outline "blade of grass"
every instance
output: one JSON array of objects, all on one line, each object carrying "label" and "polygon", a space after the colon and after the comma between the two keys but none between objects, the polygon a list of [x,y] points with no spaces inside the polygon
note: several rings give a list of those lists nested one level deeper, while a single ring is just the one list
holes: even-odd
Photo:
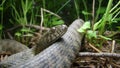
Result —
[{"label": "blade of grass", "polygon": [[113,12],[114,9],[117,8],[118,5],[120,5],[120,0],[110,11],[110,13]]},{"label": "blade of grass", "polygon": [[[87,10],[87,3],[86,5],[87,1],[83,0],[82,1],[84,6],[84,9],[87,13],[88,8]],[[88,15],[85,15],[85,21],[89,20],[88,19]]]},{"label": "blade of grass", "polygon": [[117,13],[116,14],[112,19],[113,21],[120,13],[120,11]]},{"label": "blade of grass", "polygon": [[102,20],[99,26],[102,28],[98,29],[101,31],[99,32],[101,36],[103,34],[105,30],[104,31],[105,27],[105,26],[107,22],[106,22],[108,18],[110,9],[111,9],[113,0],[109,0],[106,11],[103,17],[102,16]]},{"label": "blade of grass", "polygon": [[69,1],[66,1],[65,5],[64,3],[62,7],[60,7],[56,13],[56,14],[60,12],[71,0],[67,0]]},{"label": "blade of grass", "polygon": [[77,15],[78,19],[79,17],[79,8],[77,0],[74,0],[75,7]]},{"label": "blade of grass", "polygon": [[95,23],[98,19],[98,17],[100,13],[101,5],[103,0],[98,0],[99,3],[97,11],[98,11],[95,17]]}]

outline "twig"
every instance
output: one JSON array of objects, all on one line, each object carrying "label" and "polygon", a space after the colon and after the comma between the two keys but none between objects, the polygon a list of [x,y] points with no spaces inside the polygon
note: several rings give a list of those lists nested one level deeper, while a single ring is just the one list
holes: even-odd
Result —
[{"label": "twig", "polygon": [[36,25],[24,25],[31,28],[35,28],[37,30],[48,30],[48,28],[47,27],[43,27]]},{"label": "twig", "polygon": [[8,37],[11,39],[13,39],[12,35],[8,32],[7,33]]},{"label": "twig", "polygon": [[[44,29],[42,30],[47,29],[43,27],[41,28],[40,26],[31,24],[31,25],[28,24],[24,26],[28,27],[33,28],[37,30]],[[23,25],[20,25],[16,26],[12,28],[10,28],[4,32],[9,32],[14,30],[15,29],[23,27],[21,26]]]},{"label": "twig", "polygon": [[[41,7],[41,21],[40,26],[42,29],[43,22],[43,9]],[[41,35],[42,34],[42,30],[41,28],[40,31]]]},{"label": "twig", "polygon": [[120,0],[110,11],[110,13],[117,7],[120,5]]},{"label": "twig", "polygon": [[80,52],[79,55],[79,57],[105,57],[116,58],[120,58],[120,54],[114,53],[97,53],[85,52]]},{"label": "twig", "polygon": [[8,29],[4,32],[9,32],[17,28],[22,27],[22,25],[18,25],[16,26]]},{"label": "twig", "polygon": [[[114,53],[115,44],[115,40],[113,40],[112,43],[111,47],[111,51],[109,52]],[[113,59],[111,58],[109,58],[111,64],[113,63]],[[112,66],[113,66],[113,65],[109,65]]]},{"label": "twig", "polygon": [[100,53],[102,52],[91,44],[89,43],[90,48],[91,47],[96,51]]},{"label": "twig", "polygon": [[111,53],[114,53],[115,45],[115,40],[112,41]]},{"label": "twig", "polygon": [[60,16],[46,9],[41,8],[43,9],[42,10],[51,14],[59,18],[62,18]]},{"label": "twig", "polygon": [[112,65],[113,66],[117,68],[120,68],[120,65],[113,62],[110,62]]},{"label": "twig", "polygon": [[[59,18],[62,18],[60,16],[46,9],[42,8],[41,9],[41,22],[40,27],[42,28],[42,27],[44,20],[43,11],[44,11],[53,15]],[[40,33],[42,33],[42,29],[41,30],[40,28]]]}]

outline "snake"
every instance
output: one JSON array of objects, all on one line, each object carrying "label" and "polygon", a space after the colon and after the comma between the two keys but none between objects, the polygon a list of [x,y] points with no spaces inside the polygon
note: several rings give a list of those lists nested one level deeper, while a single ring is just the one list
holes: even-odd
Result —
[{"label": "snake", "polygon": [[79,51],[81,46],[81,41],[83,36],[84,35],[79,33],[78,34],[77,29],[81,27],[84,22],[83,20],[79,19],[76,20],[71,24],[67,30],[67,32],[62,36],[60,40],[57,41],[52,44],[50,43],[51,45],[42,51],[42,52],[36,54],[35,55],[33,51],[35,51],[34,48],[28,49],[26,50],[13,55],[12,55],[5,60],[1,62],[0,63],[0,67],[3,68],[70,68],[70,67],[72,63],[75,58],[75,57]]},{"label": "snake", "polygon": [[[46,48],[51,44],[60,38],[67,30],[67,26],[65,25],[59,25],[51,28],[47,28],[46,32],[44,33],[43,34],[41,38],[38,37],[37,40],[36,40],[33,42],[37,45],[35,46],[34,46],[33,50],[35,50],[35,54],[39,53],[40,52]],[[19,42],[15,40],[5,39],[1,40],[0,41],[0,53],[5,52],[11,52],[9,53],[14,54],[24,50],[29,49],[26,45],[22,44]]]},{"label": "snake", "polygon": [[4,39],[0,40],[0,53],[2,54],[4,52],[10,52],[11,54],[15,54],[24,50],[29,49],[28,47],[21,43],[15,40],[7,39]]}]

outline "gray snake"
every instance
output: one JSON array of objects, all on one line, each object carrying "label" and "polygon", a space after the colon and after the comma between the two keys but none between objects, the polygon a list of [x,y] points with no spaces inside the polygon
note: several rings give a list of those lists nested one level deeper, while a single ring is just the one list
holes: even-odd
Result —
[{"label": "gray snake", "polygon": [[[33,51],[35,51],[36,54],[40,52],[46,48],[51,44],[57,40],[64,34],[65,34],[65,33],[67,30],[67,26],[65,25],[60,25],[50,28],[46,28],[46,31],[45,29],[46,33],[45,31],[42,36],[41,35],[40,39],[38,35],[36,39],[34,42],[36,46],[34,46]],[[11,54],[14,54],[24,50],[29,49],[27,46],[20,43],[14,40],[6,39],[2,39],[4,40],[0,40],[0,53],[7,52],[11,52]]]},{"label": "gray snake", "polygon": [[34,55],[32,49],[29,49],[25,51],[15,54],[7,58],[9,59],[6,60],[1,62],[0,65],[1,67],[12,68],[70,68],[70,66],[75,57],[75,56],[78,52],[80,48],[82,37],[83,35],[78,33],[76,30],[82,26],[83,22],[81,19],[77,19],[79,20],[74,21],[71,26],[70,25],[66,33],[64,33],[66,34],[62,36],[62,39],[56,42],[49,47],[44,50],[40,53],[36,55]]}]

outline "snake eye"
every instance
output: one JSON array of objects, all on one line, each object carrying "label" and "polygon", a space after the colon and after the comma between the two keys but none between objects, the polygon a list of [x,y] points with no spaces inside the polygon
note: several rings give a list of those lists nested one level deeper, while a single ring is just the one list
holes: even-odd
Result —
[{"label": "snake eye", "polygon": [[54,28],[53,26],[52,30],[56,30],[55,26]]},{"label": "snake eye", "polygon": [[52,27],[51,31],[53,34],[56,30],[56,28],[54,27]]},{"label": "snake eye", "polygon": [[63,30],[68,28],[67,27],[66,25],[62,25],[62,28]]}]

